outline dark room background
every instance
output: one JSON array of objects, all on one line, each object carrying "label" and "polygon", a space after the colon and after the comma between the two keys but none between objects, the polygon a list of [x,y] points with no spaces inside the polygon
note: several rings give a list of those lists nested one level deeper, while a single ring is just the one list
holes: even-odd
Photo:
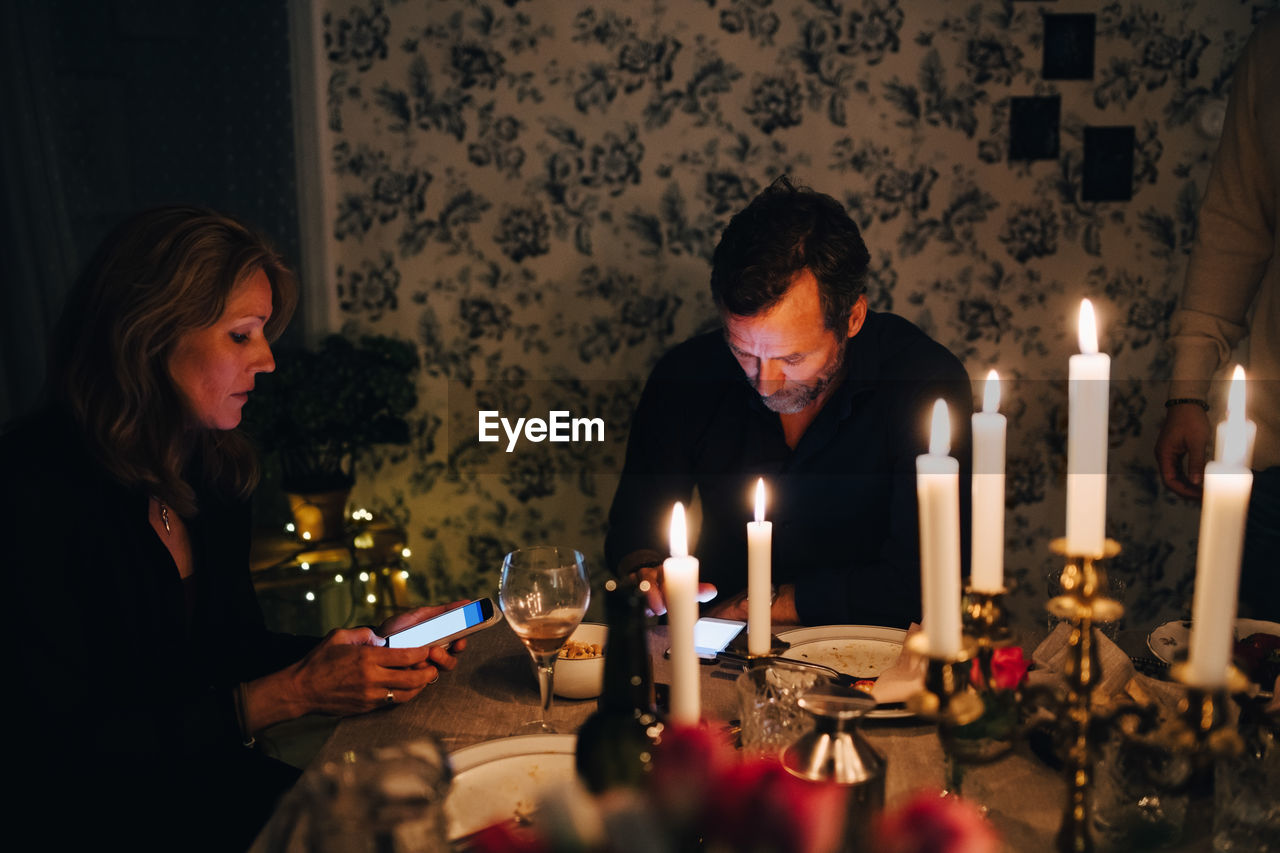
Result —
[{"label": "dark room background", "polygon": [[[517,545],[550,540],[578,545],[597,564],[629,413],[648,370],[664,350],[716,320],[707,290],[709,256],[728,217],[781,172],[848,204],[872,251],[871,307],[903,314],[956,352],[976,382],[993,366],[1008,380],[1002,410],[1010,417],[1006,573],[1019,623],[1042,624],[1050,539],[1063,533],[1067,358],[1076,351],[1075,311],[1085,295],[1098,307],[1102,348],[1113,356],[1108,533],[1125,547],[1114,566],[1135,629],[1189,609],[1198,511],[1161,490],[1151,459],[1168,367],[1162,344],[1179,290],[1232,68],[1255,22],[1276,3],[1245,0],[1138,0],[1114,3],[974,0],[315,0],[309,3],[45,3],[37,10],[5,0],[6,88],[20,132],[5,142],[7,288],[5,350],[7,406],[18,406],[35,353],[14,316],[48,317],[71,267],[119,214],[153,202],[187,198],[222,207],[261,225],[290,256],[322,259],[303,288],[324,328],[382,332],[415,342],[423,361],[411,445],[383,449],[361,465],[355,500],[406,528],[424,593],[440,600],[493,589],[502,553]],[[550,446],[507,457],[501,446],[476,443],[476,395],[522,416],[547,389],[575,412],[605,418],[612,441],[604,446]],[[310,111],[291,98],[289,10],[315,24],[292,48],[318,60],[295,64]],[[320,152],[314,176],[295,183],[297,142]],[[298,208],[298,189],[318,197]]]},{"label": "dark room background", "polygon": [[232,213],[260,227],[286,256],[297,261],[299,236],[287,9],[284,4],[242,0],[214,3],[184,0],[3,0],[3,87],[6,113],[2,138],[5,205],[0,229],[5,280],[2,421],[30,406],[43,378],[44,334],[59,312],[64,291],[107,231],[130,213],[158,204],[193,201]]}]

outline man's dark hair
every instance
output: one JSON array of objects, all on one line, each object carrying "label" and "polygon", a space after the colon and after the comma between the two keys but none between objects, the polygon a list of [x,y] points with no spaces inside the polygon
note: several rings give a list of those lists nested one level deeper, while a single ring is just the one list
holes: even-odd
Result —
[{"label": "man's dark hair", "polygon": [[745,209],[732,217],[713,255],[711,281],[712,295],[719,310],[738,316],[754,316],[773,307],[786,293],[795,275],[807,267],[818,282],[825,327],[842,336],[852,308],[865,288],[870,257],[859,230],[842,205],[829,195],[794,185],[783,175],[756,196]]}]

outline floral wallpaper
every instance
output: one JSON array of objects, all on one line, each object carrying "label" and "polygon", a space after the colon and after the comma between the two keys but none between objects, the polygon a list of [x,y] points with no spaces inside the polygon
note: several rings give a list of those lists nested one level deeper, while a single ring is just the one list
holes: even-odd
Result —
[{"label": "floral wallpaper", "polygon": [[[649,369],[667,348],[717,322],[708,292],[709,256],[727,219],[779,173],[833,195],[849,206],[872,252],[871,307],[904,315],[956,352],[977,382],[994,366],[1006,380],[1002,409],[1009,415],[1006,575],[1017,622],[1042,626],[1047,574],[1056,566],[1046,543],[1063,532],[1067,373],[1080,297],[1090,296],[1098,310],[1102,349],[1112,355],[1108,532],[1125,546],[1111,573],[1125,586],[1126,626],[1144,627],[1190,610],[1198,510],[1162,491],[1152,462],[1168,363],[1162,344],[1178,294],[1231,70],[1256,20],[1275,4],[1237,0],[1141,0],[1111,3],[866,0],[526,0],[323,0],[325,138],[333,179],[326,213],[335,266],[322,286],[352,331],[385,333],[416,341],[424,358],[412,445],[385,449],[362,463],[356,497],[408,528],[420,592],[436,600],[494,589],[503,552],[542,540],[576,544],[601,575],[604,527],[634,403]],[[539,417],[554,407],[605,421],[604,443],[480,443],[476,411]],[[1112,201],[1086,201],[1089,131],[1119,126],[1132,141],[1132,181],[1104,185]],[[1073,24],[1092,22],[1093,43],[1066,49],[1083,76],[1056,71],[1063,45],[1044,36],[1069,13]],[[1046,79],[1045,50],[1052,47],[1055,71]]]}]

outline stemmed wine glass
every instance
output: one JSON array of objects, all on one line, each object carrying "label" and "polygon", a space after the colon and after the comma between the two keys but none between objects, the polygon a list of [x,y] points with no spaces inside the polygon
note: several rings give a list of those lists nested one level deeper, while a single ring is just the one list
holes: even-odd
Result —
[{"label": "stemmed wine glass", "polygon": [[504,557],[499,590],[499,603],[507,622],[528,649],[536,665],[541,697],[541,713],[539,718],[521,727],[523,733],[553,732],[546,721],[551,709],[555,660],[561,647],[583,618],[590,598],[590,590],[583,555],[575,549],[552,546],[535,546],[510,552]]}]

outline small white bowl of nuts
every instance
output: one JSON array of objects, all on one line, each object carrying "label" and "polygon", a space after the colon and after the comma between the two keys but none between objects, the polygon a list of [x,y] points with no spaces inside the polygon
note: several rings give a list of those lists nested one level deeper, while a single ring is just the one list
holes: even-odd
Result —
[{"label": "small white bowl of nuts", "polygon": [[571,699],[589,699],[601,695],[603,684],[605,645],[608,630],[607,625],[583,622],[569,637],[560,651],[556,663],[554,678],[554,693],[558,696]]}]

